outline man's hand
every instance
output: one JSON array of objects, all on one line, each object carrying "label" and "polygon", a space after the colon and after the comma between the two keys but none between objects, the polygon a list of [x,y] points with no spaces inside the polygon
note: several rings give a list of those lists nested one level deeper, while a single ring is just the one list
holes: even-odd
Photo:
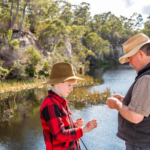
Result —
[{"label": "man's hand", "polygon": [[89,132],[98,126],[97,120],[95,119],[93,119],[87,123],[83,128],[83,133]]},{"label": "man's hand", "polygon": [[117,98],[108,98],[106,102],[109,108],[112,109],[117,109],[117,107],[120,102]]},{"label": "man's hand", "polygon": [[113,97],[116,98],[121,102],[122,102],[122,101],[124,97],[125,96],[123,96],[119,94],[113,94]]},{"label": "man's hand", "polygon": [[74,122],[75,127],[78,128],[82,127],[84,123],[84,120],[81,118],[79,118],[75,121],[77,122]]}]

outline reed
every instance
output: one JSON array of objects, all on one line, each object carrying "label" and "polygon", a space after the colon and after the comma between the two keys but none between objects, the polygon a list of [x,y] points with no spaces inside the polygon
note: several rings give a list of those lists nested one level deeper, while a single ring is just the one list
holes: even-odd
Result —
[{"label": "reed", "polygon": [[[1,81],[0,79],[0,93],[11,92],[17,92],[21,90],[30,89],[37,88],[41,88],[45,87],[41,84],[44,82],[50,79],[48,78],[42,77],[39,79],[36,78],[32,79],[28,79],[20,81],[15,80]],[[84,79],[85,80],[81,80],[77,82],[78,83],[73,86],[76,87],[85,87],[97,85],[101,83],[100,80],[96,79],[94,81],[94,78],[90,76],[86,75],[76,75],[78,76]]]},{"label": "reed", "polygon": [[110,89],[108,88],[107,87],[105,91],[101,93],[98,91],[94,90],[94,92],[89,92],[83,88],[75,88],[74,91],[69,94],[67,98],[69,101],[84,102],[90,102],[92,104],[99,104],[97,103],[105,104],[108,97],[110,97],[111,93],[110,94]]},{"label": "reed", "polygon": [[42,82],[44,82],[44,79],[40,78],[42,79],[28,79],[21,81],[14,80],[2,81],[0,79],[0,93],[11,92],[17,92],[21,90],[36,88],[40,87]]}]

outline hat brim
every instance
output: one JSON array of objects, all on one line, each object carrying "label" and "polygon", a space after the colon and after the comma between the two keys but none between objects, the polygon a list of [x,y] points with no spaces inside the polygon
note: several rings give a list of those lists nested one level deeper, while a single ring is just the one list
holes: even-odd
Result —
[{"label": "hat brim", "polygon": [[42,83],[43,84],[56,84],[61,83],[72,79],[81,80],[85,80],[82,78],[80,78],[76,76],[73,76],[69,77],[65,77],[57,79],[58,78],[51,79],[47,81]]},{"label": "hat brim", "polygon": [[141,50],[139,49],[144,45],[148,43],[150,43],[150,40],[148,40],[148,41],[138,46],[132,50],[130,52],[119,58],[119,62],[122,64],[129,62],[128,56],[129,57],[130,57],[134,55],[139,51],[137,50]]}]

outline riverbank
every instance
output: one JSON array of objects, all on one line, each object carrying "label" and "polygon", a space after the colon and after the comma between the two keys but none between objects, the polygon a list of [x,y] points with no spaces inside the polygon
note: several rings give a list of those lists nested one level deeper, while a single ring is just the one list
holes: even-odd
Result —
[{"label": "riverbank", "polygon": [[[44,76],[40,78],[36,78],[19,81],[16,80],[0,81],[0,93],[11,92],[17,92],[23,90],[37,88],[43,88],[47,86],[48,86],[48,88],[51,86],[47,85],[43,85],[43,83],[47,81],[49,78],[47,77],[46,79]],[[78,76],[84,79],[85,80],[78,81],[77,84],[74,85],[74,87],[84,87],[91,86],[95,85],[100,84],[100,80],[96,79],[93,78],[93,77],[86,75],[76,75]]]}]

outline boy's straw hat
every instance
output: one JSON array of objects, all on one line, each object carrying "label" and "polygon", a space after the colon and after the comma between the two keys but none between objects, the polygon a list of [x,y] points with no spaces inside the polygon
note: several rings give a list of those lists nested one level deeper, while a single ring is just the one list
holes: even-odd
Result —
[{"label": "boy's straw hat", "polygon": [[73,67],[71,64],[64,62],[58,62],[60,63],[55,63],[52,68],[51,70],[50,79],[46,82],[43,84],[56,84],[61,83],[68,80],[72,79],[85,80],[83,79],[78,77],[74,74]]},{"label": "boy's straw hat", "polygon": [[123,44],[123,48],[125,55],[119,58],[119,60],[121,64],[129,62],[128,56],[129,57],[130,57],[136,54],[140,48],[144,45],[148,43],[150,43],[150,40],[145,34],[141,33],[139,34],[138,34],[128,40]]}]

